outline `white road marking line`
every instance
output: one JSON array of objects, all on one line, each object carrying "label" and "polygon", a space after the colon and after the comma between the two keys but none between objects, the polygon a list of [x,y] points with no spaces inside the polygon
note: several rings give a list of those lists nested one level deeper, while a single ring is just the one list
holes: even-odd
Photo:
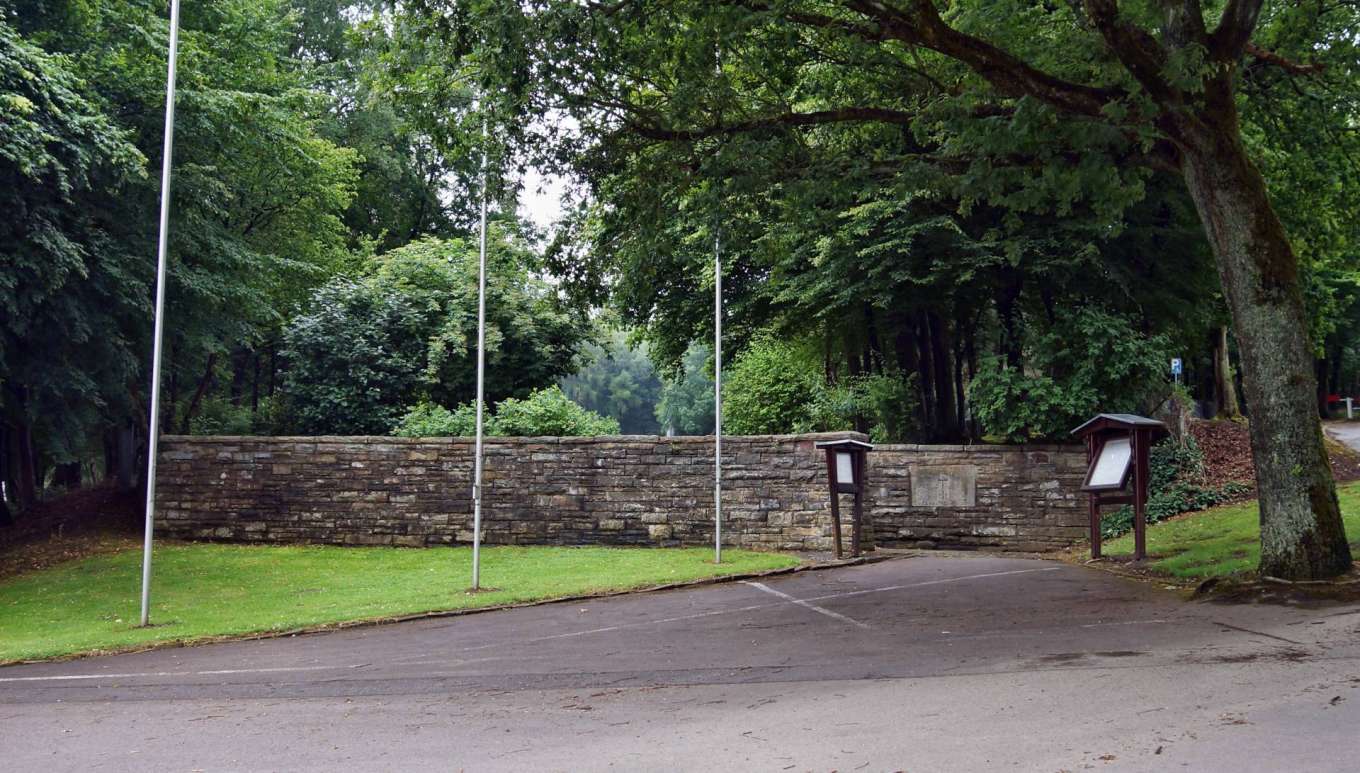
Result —
[{"label": "white road marking line", "polygon": [[1170,620],[1160,619],[1152,619],[1148,620],[1122,621],[1101,623],[1085,624],[1078,627],[1087,629],[1092,628],[1112,626],[1146,625],[1155,624],[1166,624],[1171,622]]},{"label": "white road marking line", "polygon": [[762,583],[754,581],[741,581],[746,585],[786,600],[791,603],[832,618],[865,629],[871,628],[868,624],[853,619],[845,615],[824,608],[769,587]]},{"label": "white road marking line", "polygon": [[1046,567],[1046,568],[1015,570],[1000,572],[987,573],[928,581],[837,593],[808,598],[807,601],[821,601],[854,596],[923,587],[958,582],[969,580],[1042,572],[1058,571],[1064,567]]}]

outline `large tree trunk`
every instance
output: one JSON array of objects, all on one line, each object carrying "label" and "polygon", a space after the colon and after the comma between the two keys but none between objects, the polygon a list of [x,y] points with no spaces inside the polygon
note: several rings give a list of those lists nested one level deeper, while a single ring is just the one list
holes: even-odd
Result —
[{"label": "large tree trunk", "polygon": [[995,302],[1000,325],[1000,334],[999,349],[1004,356],[1008,367],[1019,369],[1023,366],[1023,342],[1022,321],[1019,303],[1023,289],[1023,276],[1021,272],[1006,262],[999,271],[999,280],[995,295]]},{"label": "large tree trunk", "polygon": [[10,480],[14,487],[12,495],[18,509],[21,513],[36,503],[38,488],[37,466],[30,428],[23,422],[11,427],[7,434],[9,444]]},{"label": "large tree trunk", "polygon": [[1182,157],[1184,177],[1213,248],[1238,342],[1247,401],[1251,408],[1250,433],[1260,500],[1261,574],[1291,579],[1325,578],[1347,571],[1352,564],[1316,408],[1313,358],[1296,257],[1268,197],[1264,181],[1242,146],[1230,90],[1221,94],[1209,94],[1209,106],[1183,134]]},{"label": "large tree trunk", "polygon": [[926,315],[926,319],[932,364],[932,374],[935,381],[934,390],[936,402],[936,442],[958,442],[960,435],[954,392],[954,388],[950,364],[950,336],[946,324],[937,312],[929,311]]},{"label": "large tree trunk", "polygon": [[1223,325],[1218,328],[1214,351],[1215,391],[1217,399],[1217,416],[1224,418],[1238,418],[1241,414],[1229,353],[1228,327]]}]

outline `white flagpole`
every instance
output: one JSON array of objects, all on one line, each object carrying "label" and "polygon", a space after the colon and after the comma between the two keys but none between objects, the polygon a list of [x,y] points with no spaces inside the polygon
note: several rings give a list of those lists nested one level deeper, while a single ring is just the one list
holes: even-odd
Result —
[{"label": "white flagpole", "polygon": [[162,169],[154,323],[152,377],[147,462],[145,520],[140,622],[143,627],[149,625],[150,591],[155,502],[156,469],[158,449],[161,369],[168,244],[168,229],[176,83],[177,50],[180,0],[171,0],[170,11],[168,65]]},{"label": "white flagpole", "polygon": [[486,148],[487,130],[486,118],[483,117],[482,136],[480,224],[479,241],[478,318],[478,336],[476,370],[475,456],[473,493],[474,513],[474,529],[472,553],[472,591],[480,589],[480,554],[482,498],[484,408],[485,332],[486,253],[487,249],[487,210],[488,206],[487,185],[487,152]]},{"label": "white flagpole", "polygon": [[722,367],[722,269],[719,237],[715,232],[714,243],[714,269],[715,291],[714,320],[715,327],[714,346],[715,369],[714,388],[715,413],[714,500],[715,536],[714,551],[715,563],[721,563],[722,559]]}]

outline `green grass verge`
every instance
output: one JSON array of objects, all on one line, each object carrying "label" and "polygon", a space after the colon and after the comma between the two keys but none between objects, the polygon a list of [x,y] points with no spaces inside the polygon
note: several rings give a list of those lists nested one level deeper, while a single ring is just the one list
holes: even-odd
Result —
[{"label": "green grass verge", "polygon": [[726,550],[722,565],[713,565],[710,549],[663,549],[496,547],[482,551],[482,586],[493,590],[470,594],[470,548],[349,548],[314,546],[285,547],[171,543],[157,548],[154,561],[152,628],[138,628],[141,551],[133,550],[87,558],[0,581],[0,662],[130,648],[159,641],[204,639],[435,611],[482,607],[625,589],[794,566],[800,559],[787,555]]},{"label": "green grass verge", "polygon": [[[1153,571],[1184,579],[1202,579],[1252,572],[1257,567],[1260,555],[1258,505],[1253,501],[1215,508],[1149,526],[1147,532],[1148,567]],[[1346,531],[1354,549],[1360,549],[1360,482],[1337,487]],[[1105,543],[1105,555],[1132,555],[1134,538],[1131,533]]]}]

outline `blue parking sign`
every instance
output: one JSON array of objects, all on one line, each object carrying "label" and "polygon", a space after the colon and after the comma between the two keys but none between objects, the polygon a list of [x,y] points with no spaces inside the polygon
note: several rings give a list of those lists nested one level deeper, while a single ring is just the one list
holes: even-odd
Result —
[{"label": "blue parking sign", "polygon": [[1180,375],[1183,371],[1181,358],[1171,358],[1171,373],[1174,375]]}]

